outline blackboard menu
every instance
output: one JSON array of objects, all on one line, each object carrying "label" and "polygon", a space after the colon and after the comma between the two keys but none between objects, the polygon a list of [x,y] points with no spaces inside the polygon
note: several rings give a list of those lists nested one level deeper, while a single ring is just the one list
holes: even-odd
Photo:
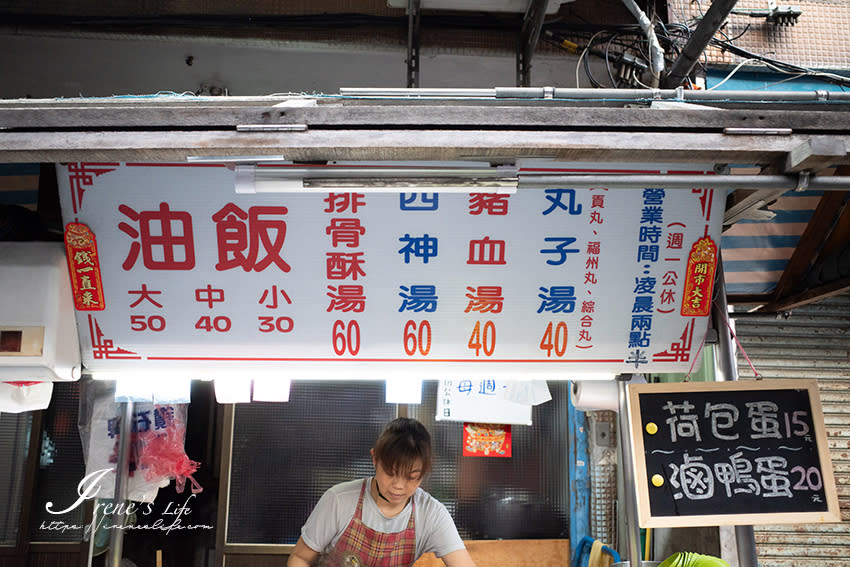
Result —
[{"label": "blackboard menu", "polygon": [[642,384],[628,386],[632,423],[631,439],[634,451],[640,527],[664,527],[841,521],[831,462],[828,453],[817,384],[815,380],[762,380],[756,381]]}]

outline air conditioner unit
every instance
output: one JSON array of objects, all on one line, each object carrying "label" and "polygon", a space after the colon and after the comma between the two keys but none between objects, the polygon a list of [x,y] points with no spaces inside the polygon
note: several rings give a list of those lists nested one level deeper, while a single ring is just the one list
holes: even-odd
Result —
[{"label": "air conditioner unit", "polygon": [[75,311],[64,246],[61,242],[0,242],[0,382],[34,382],[71,381],[79,379],[81,372],[80,348],[75,317]]}]

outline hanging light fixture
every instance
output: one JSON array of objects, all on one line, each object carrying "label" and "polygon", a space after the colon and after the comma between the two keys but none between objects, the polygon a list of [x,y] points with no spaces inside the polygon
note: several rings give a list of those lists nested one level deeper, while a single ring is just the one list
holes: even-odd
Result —
[{"label": "hanging light fixture", "polygon": [[516,192],[518,183],[517,167],[512,166],[446,167],[394,166],[327,166],[299,167],[272,165],[235,165],[235,193],[320,192],[378,192],[382,193],[423,192],[456,193],[486,193],[507,194]]}]

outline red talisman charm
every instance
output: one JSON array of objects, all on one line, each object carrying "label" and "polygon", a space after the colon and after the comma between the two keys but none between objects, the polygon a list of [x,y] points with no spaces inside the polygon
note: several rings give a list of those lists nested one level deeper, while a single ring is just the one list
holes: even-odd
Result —
[{"label": "red talisman charm", "polygon": [[710,237],[705,236],[694,243],[689,254],[686,271],[684,293],[680,312],[682,316],[706,316],[710,313],[714,278],[717,262],[717,247]]},{"label": "red talisman charm", "polygon": [[64,238],[67,258],[75,305],[77,310],[86,311],[97,311],[105,309],[105,305],[99,260],[95,236],[85,224],[77,223],[69,223],[66,227]]}]

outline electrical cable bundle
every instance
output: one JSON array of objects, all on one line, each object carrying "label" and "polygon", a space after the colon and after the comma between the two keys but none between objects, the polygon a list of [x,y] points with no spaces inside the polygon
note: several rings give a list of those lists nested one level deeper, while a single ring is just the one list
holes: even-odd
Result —
[{"label": "electrical cable bundle", "polygon": [[[595,26],[591,24],[572,25],[556,21],[544,26],[543,39],[563,50],[580,55],[576,70],[576,87],[578,83],[579,67],[583,68],[590,83],[596,88],[646,88],[642,76],[648,67],[649,56],[646,37],[638,25]],[[775,83],[776,84],[802,77],[818,79],[844,87],[850,87],[850,77],[797,65],[752,52],[734,43],[749,31],[751,27],[749,23],[737,36],[730,37],[721,29],[709,43],[724,52],[731,53],[744,59],[726,77],[711,88],[716,88],[727,81],[746,64],[758,64],[774,72],[790,76]],[[699,18],[686,23],[668,23],[656,22],[655,30],[660,43],[665,52],[665,67],[669,69],[696,28]],[[609,84],[604,84],[593,74],[588,59],[591,55],[604,60]],[[705,61],[699,61],[698,65],[705,72]]]}]

